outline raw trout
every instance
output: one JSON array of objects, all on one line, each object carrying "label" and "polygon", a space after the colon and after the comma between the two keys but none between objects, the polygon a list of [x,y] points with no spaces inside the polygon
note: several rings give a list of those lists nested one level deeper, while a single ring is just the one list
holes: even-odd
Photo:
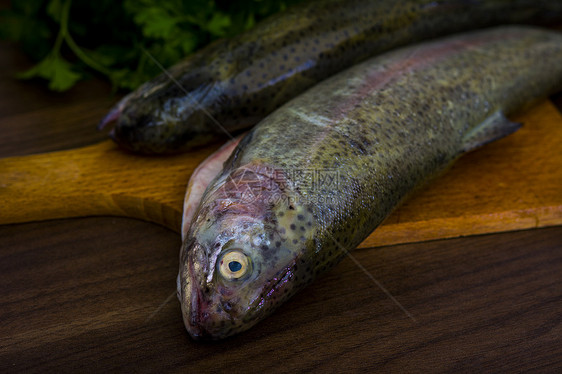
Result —
[{"label": "raw trout", "polygon": [[[186,327],[192,338],[220,339],[247,329],[274,311],[278,306],[324,271],[338,263],[347,252],[366,238],[412,190],[453,163],[460,155],[515,131],[521,125],[509,121],[504,115],[523,109],[533,102],[562,88],[562,34],[530,28],[509,27],[462,35],[396,51],[367,61],[326,80],[272,113],[242,139],[215,179],[208,185],[183,242],[178,279],[178,294]],[[216,168],[218,155],[214,155],[211,164]]]},{"label": "raw trout", "polygon": [[170,153],[183,151],[254,125],[279,106],[324,79],[369,57],[400,46],[449,33],[506,23],[543,23],[562,19],[562,0],[378,0],[324,0],[305,3],[265,20],[253,29],[234,38],[216,42],[173,67],[166,73],[148,82],[119,102],[101,123],[101,127],[110,122],[117,121],[110,135],[121,146],[132,151],[144,153]]}]

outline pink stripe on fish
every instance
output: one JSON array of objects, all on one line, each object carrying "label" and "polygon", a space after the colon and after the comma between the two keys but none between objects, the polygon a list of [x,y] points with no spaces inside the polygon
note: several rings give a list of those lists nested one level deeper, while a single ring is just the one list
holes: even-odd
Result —
[{"label": "pink stripe on fish", "polygon": [[472,34],[459,39],[458,36],[453,39],[439,42],[421,47],[409,53],[409,55],[400,54],[393,59],[383,70],[368,71],[363,83],[353,92],[349,95],[349,99],[342,102],[340,106],[334,109],[335,116],[333,124],[335,124],[347,117],[348,113],[352,110],[362,101],[373,92],[382,88],[393,82],[400,77],[412,71],[424,68],[461,51],[465,51],[477,48],[482,45],[495,41],[518,38],[524,35],[522,32],[511,32],[507,34],[500,35],[496,34],[492,37],[489,33],[484,35]]}]

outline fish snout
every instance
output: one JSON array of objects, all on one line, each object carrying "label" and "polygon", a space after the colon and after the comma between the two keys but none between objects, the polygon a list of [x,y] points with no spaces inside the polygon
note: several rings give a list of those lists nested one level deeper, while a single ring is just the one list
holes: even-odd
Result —
[{"label": "fish snout", "polygon": [[208,286],[205,281],[198,281],[195,274],[193,261],[188,261],[188,271],[185,275],[184,279],[185,283],[181,287],[180,291],[184,292],[181,296],[180,301],[182,305],[184,324],[190,336],[196,340],[209,340],[216,339],[221,337],[220,331],[221,321],[225,318],[221,315],[225,312],[214,300],[206,290]]},{"label": "fish snout", "polygon": [[184,320],[186,328],[191,337],[196,340],[212,340],[219,339],[225,336],[224,334],[225,328],[231,324],[231,317],[221,303],[210,301],[194,283],[191,288],[191,296],[190,300],[186,300],[189,304],[189,309],[188,313],[184,314]]},{"label": "fish snout", "polygon": [[188,318],[185,322],[186,328],[191,337],[196,340],[213,338],[207,329],[207,326],[210,315],[206,309],[205,304],[201,298],[200,292],[196,292],[192,297],[190,301],[190,309],[189,313]]}]

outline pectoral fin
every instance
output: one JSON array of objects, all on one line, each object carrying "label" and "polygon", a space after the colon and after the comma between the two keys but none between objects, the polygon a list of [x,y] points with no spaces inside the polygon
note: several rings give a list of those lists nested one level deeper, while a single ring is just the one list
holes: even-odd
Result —
[{"label": "pectoral fin", "polygon": [[226,143],[218,150],[211,155],[200,164],[191,175],[184,200],[181,235],[183,240],[186,236],[189,230],[193,218],[205,191],[210,182],[222,171],[224,162],[228,159],[238,144],[247,133],[244,133]]},{"label": "pectoral fin", "polygon": [[463,136],[462,143],[462,147],[461,151],[462,153],[471,151],[486,144],[499,139],[512,133],[519,129],[523,125],[520,123],[513,122],[507,119],[501,110],[499,110],[469,131]]}]

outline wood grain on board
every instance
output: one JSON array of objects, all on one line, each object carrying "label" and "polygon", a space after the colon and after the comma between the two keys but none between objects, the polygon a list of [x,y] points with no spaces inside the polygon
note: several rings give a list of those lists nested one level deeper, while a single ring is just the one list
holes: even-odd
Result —
[{"label": "wood grain on board", "polygon": [[[447,173],[416,193],[362,243],[360,247],[367,247],[555,225],[562,223],[562,116],[551,102],[546,101],[513,119],[524,123],[524,127],[514,134],[462,157]],[[81,148],[42,154],[0,159],[0,224],[17,223],[61,218],[110,215],[137,218],[160,224],[178,232],[180,228],[185,190],[189,177],[198,164],[216,149],[216,145],[177,156],[157,157],[138,156],[122,151],[112,141],[107,140],[98,144]]]}]

